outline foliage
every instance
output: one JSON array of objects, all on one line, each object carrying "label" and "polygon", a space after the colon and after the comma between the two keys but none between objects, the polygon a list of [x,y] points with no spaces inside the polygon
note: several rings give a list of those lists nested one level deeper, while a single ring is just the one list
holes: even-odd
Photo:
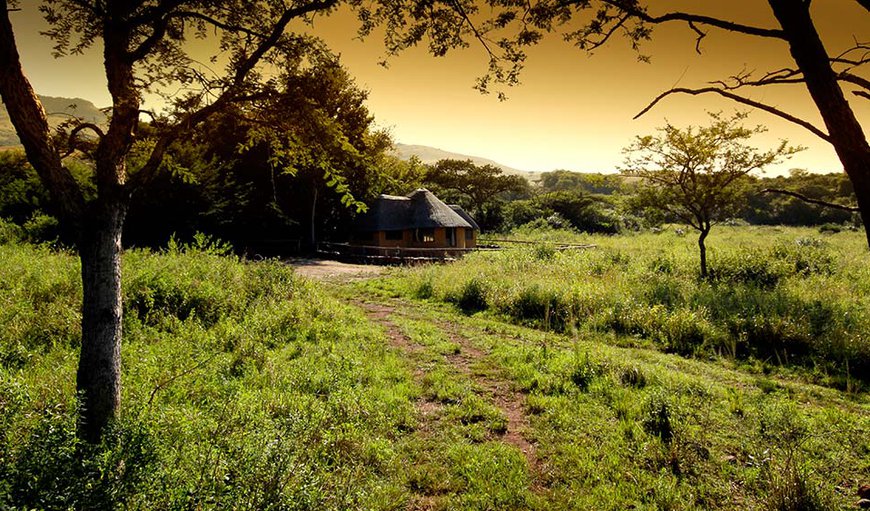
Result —
[{"label": "foliage", "polygon": [[[341,292],[348,297],[362,294],[395,308],[390,316],[415,346],[407,355],[424,374],[424,382],[437,388],[446,400],[423,404],[428,451],[412,464],[415,495],[432,507],[486,509],[489,502],[514,503],[521,509],[767,509],[788,486],[777,477],[786,474],[791,458],[803,485],[826,510],[852,506],[853,497],[835,486],[850,487],[866,473],[866,393],[849,394],[805,384],[800,379],[773,374],[759,378],[751,367],[711,362],[707,357],[690,360],[624,344],[612,347],[613,334],[582,329],[558,334],[505,323],[499,314],[464,315],[433,302],[395,300],[392,279],[357,284]],[[499,383],[494,403],[520,402],[528,423],[515,430],[534,443],[527,476],[500,450],[492,449],[494,430],[463,423],[457,410],[481,386],[485,397],[494,380]],[[477,456],[485,451],[502,466],[477,484],[466,486],[464,479],[457,480],[456,464],[479,463]],[[437,276],[456,278],[472,268],[454,273],[413,269],[434,278],[436,297],[447,284]],[[540,266],[524,266],[523,271],[537,275],[564,270],[553,261],[536,261]],[[463,451],[461,461],[443,454],[470,438],[483,442]],[[490,274],[490,297],[505,292],[506,285]],[[458,488],[487,492],[459,500],[453,497]],[[688,253],[679,258],[678,275],[690,274]],[[460,338],[460,355],[445,350],[445,341]],[[490,262],[507,265],[518,262],[517,254]],[[651,248],[634,240],[633,251]],[[513,277],[517,286],[524,286],[527,279]],[[857,235],[849,245],[862,246]],[[618,242],[610,238],[593,237],[598,241]],[[486,416],[485,408],[474,415]]]},{"label": "foliage", "polygon": [[3,305],[0,355],[0,507],[20,508],[145,509],[190,508],[390,509],[407,498],[402,487],[401,441],[415,425],[412,402],[417,392],[403,363],[384,346],[380,331],[368,324],[358,312],[326,296],[321,289],[296,277],[288,266],[272,260],[253,264],[225,254],[225,247],[202,237],[192,245],[176,244],[161,254],[138,250],[126,252],[124,376],[127,396],[120,417],[96,446],[76,439],[75,360],[79,342],[81,285],[74,256],[27,245],[0,245],[0,299]]},{"label": "foliage", "polygon": [[529,193],[529,184],[522,176],[504,175],[500,169],[490,164],[479,166],[470,161],[443,159],[428,168],[424,180],[425,184],[431,187],[433,192],[449,202],[455,202],[471,213],[484,230],[490,230],[499,227],[500,210],[505,197],[520,197]]},{"label": "foliage", "polygon": [[[566,326],[567,335],[511,325],[490,314],[464,315],[433,301],[382,300],[393,309],[383,325],[374,324],[346,300],[382,302],[377,290],[411,282],[409,275],[429,275],[434,299],[444,299],[444,271],[464,286],[474,265],[490,310],[512,286],[524,287],[537,278],[540,289],[561,300],[569,274],[604,285],[618,298],[647,280],[669,259],[673,284],[684,293],[692,289],[691,253],[683,240],[667,233],[620,238],[571,234],[572,241],[597,242],[602,248],[578,258],[561,251],[540,258],[546,239],[566,232],[545,232],[526,250],[465,260],[457,265],[399,270],[398,280],[324,286],[304,280],[279,261],[252,262],[229,256],[225,245],[200,235],[193,244],[173,243],[164,252],[126,251],[124,379],[128,398],[103,443],[94,447],[75,438],[76,404],[73,396],[80,288],[76,257],[41,246],[0,245],[0,292],[3,352],[22,355],[0,362],[0,506],[12,508],[197,509],[489,509],[623,509],[635,507],[682,509],[766,509],[787,493],[837,510],[854,502],[835,487],[852,488],[869,470],[866,440],[870,425],[865,392],[845,393],[804,383],[801,377],[747,363],[742,367],[657,353],[640,339],[616,339],[611,333]],[[798,293],[801,280],[812,279],[813,294],[852,282],[839,301],[867,286],[866,263],[840,253],[862,247],[858,233],[839,233],[823,244],[802,241],[798,249],[811,248],[833,255],[832,273],[796,273],[781,280]],[[723,228],[718,236],[731,235],[744,245],[775,235],[786,241],[807,232]],[[511,399],[525,422],[519,427],[502,409]],[[509,287],[491,271],[505,267],[512,271]],[[529,439],[532,454],[510,442],[519,436]],[[179,301],[169,301],[145,303],[158,292]],[[389,345],[398,332],[411,349]]]},{"label": "foliage", "polygon": [[753,135],[766,131],[764,127],[746,128],[741,125],[747,114],[739,112],[728,118],[712,112],[710,126],[680,129],[668,123],[660,129],[661,135],[637,137],[636,141],[625,150],[627,155],[624,168],[620,169],[623,174],[641,178],[645,184],[639,191],[636,200],[644,207],[658,210],[678,221],[684,222],[699,232],[700,264],[702,278],[707,276],[707,266],[705,240],[713,225],[732,215],[743,199],[742,181],[750,172],[763,170],[766,166],[780,162],[797,151],[783,140],[777,148],[762,153],[747,144]]}]

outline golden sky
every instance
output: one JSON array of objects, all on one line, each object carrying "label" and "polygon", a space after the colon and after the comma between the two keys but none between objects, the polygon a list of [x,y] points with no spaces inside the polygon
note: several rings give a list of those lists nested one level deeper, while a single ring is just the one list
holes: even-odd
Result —
[{"label": "golden sky", "polygon": [[[766,71],[793,65],[785,43],[711,30],[703,43],[701,56],[694,51],[694,34],[682,25],[658,27],[643,52],[652,56],[652,64],[639,63],[630,49],[619,39],[590,56],[552,36],[531,51],[519,86],[507,91],[510,99],[500,103],[494,95],[483,95],[472,89],[474,79],[485,71],[487,59],[483,49],[476,46],[434,59],[422,49],[413,49],[392,60],[388,69],[378,66],[384,50],[378,39],[356,40],[353,14],[342,11],[328,18],[317,18],[312,31],[325,39],[364,88],[370,90],[369,107],[380,126],[388,128],[399,143],[427,145],[454,152],[485,157],[522,170],[541,171],[564,169],[593,172],[613,172],[623,159],[621,151],[635,135],[651,133],[666,120],[678,125],[706,123],[705,110],[734,110],[735,103],[712,97],[673,96],[637,121],[631,118],[659,93],[675,85],[693,87],[746,70]],[[36,0],[23,0],[23,11],[12,14],[25,70],[38,93],[55,96],[83,97],[100,106],[109,104],[98,50],[57,60],[51,58],[50,42],[37,34],[44,26],[35,11]],[[781,173],[796,167],[822,172],[843,170],[830,146],[801,128],[760,111],[749,120],[768,126],[770,131],[755,141],[763,149],[783,138],[808,148],[768,174]],[[853,0],[818,0],[813,3],[814,17],[830,54],[840,53],[856,40],[870,41],[870,15]],[[670,0],[654,3],[653,14],[668,7],[719,16],[761,26],[776,26],[765,0]],[[751,90],[750,97],[779,107],[823,126],[802,85]],[[866,128],[870,130],[870,101],[849,95],[848,99]]]}]

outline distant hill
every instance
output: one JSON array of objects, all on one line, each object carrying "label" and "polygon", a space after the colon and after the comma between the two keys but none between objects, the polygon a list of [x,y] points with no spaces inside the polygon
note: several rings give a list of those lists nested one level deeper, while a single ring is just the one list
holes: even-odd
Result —
[{"label": "distant hill", "polygon": [[[102,112],[91,102],[81,98],[69,98],[45,96],[39,96],[47,113],[50,125],[54,127],[73,116],[88,122],[99,124],[104,124],[107,119],[106,115]],[[0,146],[14,146],[20,143],[4,105],[0,101]]]},{"label": "distant hill", "polygon": [[477,165],[492,165],[501,169],[505,174],[522,176],[530,180],[534,180],[538,178],[539,173],[535,172],[530,172],[512,168],[489,159],[476,156],[471,156],[447,151],[440,149],[422,145],[412,145],[397,143],[394,146],[394,153],[399,159],[407,160],[416,155],[423,163],[431,164],[443,159],[470,160]]}]

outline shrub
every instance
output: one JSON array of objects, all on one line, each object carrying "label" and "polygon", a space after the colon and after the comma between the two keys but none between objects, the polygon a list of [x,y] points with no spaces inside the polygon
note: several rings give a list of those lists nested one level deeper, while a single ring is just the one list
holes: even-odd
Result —
[{"label": "shrub", "polygon": [[477,277],[465,282],[462,287],[456,303],[462,311],[468,314],[484,310],[488,307],[486,292],[486,287]]},{"label": "shrub", "polygon": [[673,405],[668,398],[663,392],[658,391],[651,394],[645,402],[642,409],[642,416],[641,423],[644,430],[651,435],[657,436],[667,443],[671,441],[674,435],[674,430],[672,422]]},{"label": "shrub", "polygon": [[592,381],[598,374],[598,368],[590,362],[588,352],[581,361],[579,354],[575,353],[575,358],[570,377],[571,381],[581,390],[586,390]]},{"label": "shrub", "polygon": [[789,464],[784,468],[774,468],[769,471],[768,492],[765,502],[765,510],[770,511],[830,511],[837,509],[823,493],[820,487],[811,482],[807,471]]},{"label": "shrub", "polygon": [[14,462],[0,471],[0,480],[5,480],[8,486],[7,503],[13,507],[49,509],[122,509],[127,501],[141,491],[148,481],[157,458],[153,442],[143,426],[133,423],[113,423],[99,445],[92,445],[75,438],[75,413],[66,413],[53,409],[45,409],[39,416],[39,422],[26,441],[13,456]]},{"label": "shrub", "polygon": [[709,273],[709,279],[713,282],[734,284],[738,283],[749,284],[769,288],[775,286],[786,273],[783,267],[770,259],[769,254],[762,252],[743,249],[718,258],[711,267]]},{"label": "shrub", "polygon": [[523,288],[511,302],[507,311],[510,316],[538,327],[551,328],[558,331],[564,328],[564,319],[560,316],[563,312],[559,296],[553,290],[546,290],[536,284]]},{"label": "shrub", "polygon": [[427,299],[431,298],[434,294],[433,282],[431,278],[425,278],[420,281],[414,291],[414,296],[419,299]]},{"label": "shrub", "polygon": [[22,240],[24,236],[24,233],[21,227],[10,221],[0,218],[0,244],[6,244],[18,242]]},{"label": "shrub", "polygon": [[644,388],[647,384],[647,378],[643,370],[636,366],[628,366],[620,369],[618,373],[619,380],[622,385],[639,389]]},{"label": "shrub", "polygon": [[22,229],[26,240],[33,243],[49,242],[57,240],[60,235],[60,226],[59,222],[55,217],[41,213],[36,212],[23,224]]},{"label": "shrub", "polygon": [[829,275],[833,273],[835,265],[834,258],[823,241],[811,238],[798,238],[794,244],[781,243],[774,246],[770,253],[772,259],[782,261],[785,265],[785,269],[789,274],[798,275],[812,275],[816,274]]}]

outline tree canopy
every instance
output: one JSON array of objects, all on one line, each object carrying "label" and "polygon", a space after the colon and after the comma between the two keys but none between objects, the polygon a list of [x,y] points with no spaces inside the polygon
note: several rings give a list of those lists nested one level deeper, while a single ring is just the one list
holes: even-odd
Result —
[{"label": "tree canopy", "polygon": [[[0,94],[28,158],[51,197],[62,224],[73,233],[82,264],[83,299],[82,314],[82,345],[76,382],[83,407],[80,435],[95,442],[118,411],[120,400],[121,292],[120,239],[132,195],[154,180],[171,145],[215,115],[235,107],[237,112],[255,112],[255,105],[281,100],[284,86],[303,69],[317,66],[332,57],[316,38],[291,28],[303,28],[314,16],[331,12],[339,1],[232,0],[219,2],[203,0],[44,0],[39,7],[50,27],[45,34],[53,40],[56,56],[79,52],[101,42],[107,87],[112,99],[107,128],[86,122],[75,122],[60,141],[51,134],[44,110],[22,67],[10,18],[18,3],[13,0],[5,0],[0,19]],[[90,161],[95,192],[89,195],[74,177],[66,161],[73,155]],[[209,37],[218,39],[218,52],[209,64],[196,62],[189,52],[189,41]],[[159,94],[167,102],[166,112],[144,112],[141,107],[144,94]],[[140,132],[140,116],[151,117],[149,129]],[[87,131],[93,135],[93,141],[80,136]]]},{"label": "tree canopy", "polygon": [[739,184],[750,172],[763,170],[766,166],[783,161],[800,149],[789,147],[784,139],[777,148],[760,152],[746,143],[754,135],[765,131],[764,127],[746,128],[739,123],[746,118],[746,113],[739,113],[731,117],[724,117],[720,114],[711,114],[710,126],[681,128],[666,123],[657,136],[650,135],[640,136],[626,149],[627,156],[622,173],[643,179],[647,185],[641,188],[639,198],[643,205],[659,210],[687,224],[699,232],[700,270],[702,278],[707,276],[707,265],[705,240],[714,224],[734,214],[742,196]]}]

